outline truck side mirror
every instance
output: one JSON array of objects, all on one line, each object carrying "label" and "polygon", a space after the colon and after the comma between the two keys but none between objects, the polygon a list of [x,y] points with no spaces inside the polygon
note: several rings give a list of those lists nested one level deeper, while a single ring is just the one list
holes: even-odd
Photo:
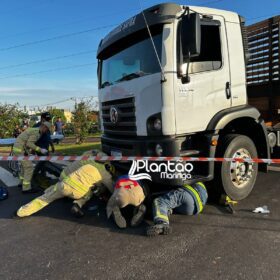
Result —
[{"label": "truck side mirror", "polygon": [[201,47],[201,30],[200,17],[198,13],[193,13],[186,15],[182,18],[181,27],[181,47],[183,58],[185,58],[189,59],[193,57],[199,56]]}]

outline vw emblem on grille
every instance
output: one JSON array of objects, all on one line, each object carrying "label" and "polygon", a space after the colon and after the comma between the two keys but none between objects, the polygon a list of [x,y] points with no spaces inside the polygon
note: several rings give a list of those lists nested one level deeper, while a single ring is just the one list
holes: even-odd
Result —
[{"label": "vw emblem on grille", "polygon": [[110,121],[114,124],[116,124],[118,121],[119,116],[118,115],[118,111],[116,107],[112,106],[110,109]]}]

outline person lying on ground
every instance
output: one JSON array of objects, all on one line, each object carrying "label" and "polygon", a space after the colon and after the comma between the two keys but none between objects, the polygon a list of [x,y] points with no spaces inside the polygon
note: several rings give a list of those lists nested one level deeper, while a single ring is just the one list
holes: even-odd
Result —
[{"label": "person lying on ground", "polygon": [[112,174],[110,173],[110,169],[106,168],[104,164],[91,160],[86,160],[82,161],[76,161],[72,163],[63,170],[59,178],[59,181],[54,185],[45,190],[44,194],[18,209],[17,214],[18,217],[24,217],[29,216],[39,211],[54,201],[61,198],[66,197],[72,198],[74,200],[71,212],[77,216],[83,216],[84,214],[82,208],[91,197],[97,192],[101,194],[108,190],[112,193],[113,189],[113,185]]},{"label": "person lying on ground", "polygon": [[107,204],[106,209],[108,219],[112,215],[113,218],[116,224],[119,228],[126,228],[128,223],[126,217],[122,213],[121,209],[129,207],[132,212],[130,216],[132,217],[129,223],[133,227],[137,226],[143,221],[146,210],[146,207],[143,203],[147,194],[148,190],[146,186],[143,181],[137,181],[130,179],[128,175],[124,175],[119,177],[114,186],[114,191]]},{"label": "person lying on ground", "polygon": [[180,187],[154,199],[153,204],[153,217],[154,225],[147,227],[146,232],[147,236],[156,236],[161,234],[164,235],[171,233],[171,228],[169,224],[169,216],[174,212],[186,215],[195,215],[200,214],[206,204],[208,198],[208,194],[205,186],[201,181],[192,185],[184,185]]}]

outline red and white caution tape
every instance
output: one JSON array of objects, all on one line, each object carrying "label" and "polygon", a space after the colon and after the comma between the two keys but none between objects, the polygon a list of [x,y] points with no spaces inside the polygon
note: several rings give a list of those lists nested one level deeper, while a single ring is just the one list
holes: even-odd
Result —
[{"label": "red and white caution tape", "polygon": [[51,162],[60,161],[75,161],[86,160],[109,161],[131,161],[135,160],[156,161],[176,161],[199,162],[234,162],[261,163],[266,163],[270,164],[272,163],[276,163],[280,164],[280,159],[265,159],[253,158],[255,159],[247,158],[220,158],[198,157],[152,157],[130,156],[101,156],[103,157],[97,156],[0,156],[0,161],[53,161]]}]

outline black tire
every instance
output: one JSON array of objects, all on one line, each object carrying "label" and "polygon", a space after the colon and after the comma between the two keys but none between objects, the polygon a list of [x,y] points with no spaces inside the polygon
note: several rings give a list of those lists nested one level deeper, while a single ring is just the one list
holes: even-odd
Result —
[{"label": "black tire", "polygon": [[[240,163],[233,164],[230,162],[223,162],[221,163],[217,163],[215,167],[215,182],[216,186],[220,187],[220,191],[224,191],[231,199],[236,200],[241,200],[246,198],[251,192],[255,184],[258,172],[258,163],[246,164],[238,164]],[[248,137],[243,135],[235,134],[229,134],[224,137],[218,141],[222,144],[218,149],[218,156],[225,158],[239,157],[239,154],[245,155],[248,154],[247,158],[257,158],[257,151],[254,142]],[[238,172],[245,169],[246,176],[238,176],[243,172]],[[245,181],[241,180],[245,177]],[[237,155],[236,153],[240,153]]]}]

